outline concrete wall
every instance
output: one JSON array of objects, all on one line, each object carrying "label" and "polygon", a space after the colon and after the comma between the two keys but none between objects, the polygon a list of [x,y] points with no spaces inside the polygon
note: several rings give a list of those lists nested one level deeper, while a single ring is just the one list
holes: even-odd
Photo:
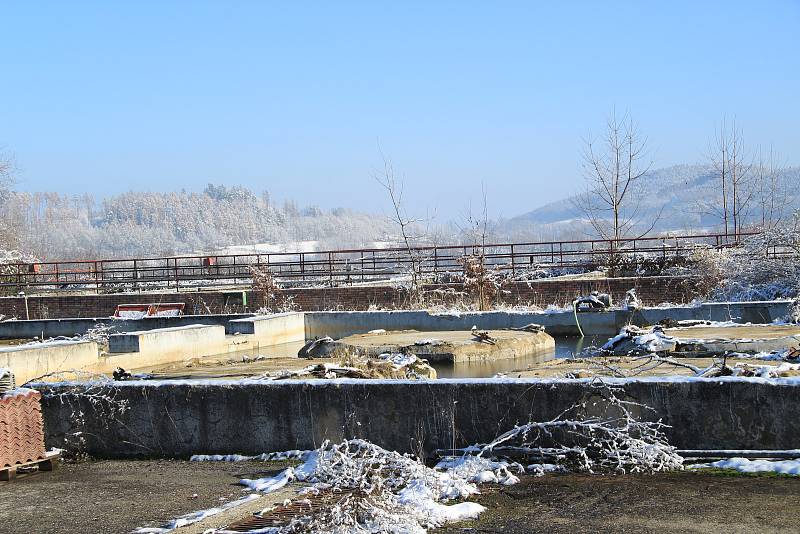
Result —
[{"label": "concrete wall", "polygon": [[109,352],[112,357],[118,353],[138,353],[141,357],[142,365],[147,365],[206,356],[226,352],[228,347],[225,337],[225,328],[221,326],[195,325],[188,325],[179,327],[115,334],[109,336]]},{"label": "concrete wall", "polygon": [[[310,339],[327,335],[336,338],[367,332],[374,329],[435,331],[468,330],[473,326],[483,329],[519,328],[532,323],[544,325],[550,335],[577,335],[578,331],[573,313],[509,312],[504,311],[484,312],[470,312],[454,314],[440,314],[423,311],[368,311],[364,312],[307,312],[305,316],[306,320],[306,338]],[[581,314],[579,319],[586,333],[602,333],[616,334],[624,323],[624,318],[615,312]]]},{"label": "concrete wall", "polygon": [[[307,339],[328,335],[337,338],[377,329],[396,330],[468,330],[474,325],[481,329],[517,328],[533,323],[544,325],[548,334],[572,336],[579,334],[572,311],[550,313],[536,312],[509,312],[503,311],[450,314],[437,314],[424,311],[365,311],[361,312],[309,312],[305,314]],[[761,323],[770,323],[789,314],[792,303],[788,301],[771,302],[711,303],[694,306],[682,306],[647,308],[633,312],[621,310],[577,314],[581,327],[586,335],[615,335],[625,324],[650,325],[668,318],[675,320],[692,319]]]},{"label": "concrete wall", "polygon": [[213,315],[186,315],[178,317],[147,317],[140,319],[122,319],[110,317],[76,318],[4,321],[0,323],[0,339],[28,339],[37,338],[44,339],[58,337],[71,337],[85,334],[90,329],[100,324],[113,326],[115,332],[127,332],[184,326],[193,324],[214,325],[221,325],[225,327],[227,333],[233,333],[230,329],[230,322],[237,319],[251,317],[255,314],[217,314]]},{"label": "concrete wall", "polygon": [[246,334],[252,336],[253,340],[261,346],[268,346],[286,343],[305,341],[306,331],[304,313],[300,312],[292,312],[280,314],[257,316],[232,320],[229,324],[229,334]]},{"label": "concrete wall", "polygon": [[[588,400],[589,411],[597,408],[587,381],[478,380],[394,381],[355,380],[262,382],[189,381],[167,385],[141,382],[111,386],[107,392],[116,399],[129,401],[129,410],[117,415],[77,394],[85,385],[41,386],[48,448],[62,446],[65,434],[81,430],[88,439],[87,453],[102,457],[164,456],[183,457],[197,453],[244,453],[313,448],[326,439],[364,438],[389,449],[412,452],[421,444],[428,451],[451,446],[454,432],[456,446],[486,442],[520,422],[550,420],[579,400]],[[641,410],[640,417],[673,425],[667,432],[672,444],[683,449],[800,449],[800,419],[794,416],[800,401],[800,387],[789,380],[777,381],[716,379],[673,382],[643,379],[620,383],[629,398],[653,407],[656,412]],[[85,426],[77,426],[73,411],[84,411]],[[69,393],[66,397],[54,397],[58,393]]]},{"label": "concrete wall", "polygon": [[[106,317],[102,318],[4,321],[0,323],[0,339],[24,339],[44,336],[44,338],[81,335],[98,323],[113,325],[116,332],[130,332],[199,324],[225,326],[225,334],[252,334],[261,346],[291,342],[326,335],[337,338],[379,328],[392,329],[443,330],[469,329],[473,325],[486,329],[518,327],[531,323],[544,324],[551,335],[574,335],[578,333],[573,313],[507,312],[478,312],[453,315],[432,313],[424,311],[364,311],[360,312],[325,312],[291,313],[262,316],[249,314],[209,315],[194,315],[179,317],[159,317],[136,320],[121,320]],[[579,319],[586,334],[616,334],[622,326],[630,322],[640,325],[656,323],[666,318],[675,320],[692,319],[762,323],[769,323],[786,316],[793,305],[790,301],[773,302],[709,303],[696,306],[681,306],[646,308],[632,313],[625,311],[581,314]]]},{"label": "concrete wall", "polygon": [[98,362],[98,343],[87,341],[54,341],[44,343],[16,346],[0,349],[0,367],[10,368],[15,375],[16,383],[20,385],[30,380],[38,378],[53,372],[65,370],[85,370],[90,369]]},{"label": "concrete wall", "polygon": [[665,318],[670,318],[674,320],[698,320],[731,321],[742,323],[750,322],[755,324],[770,323],[776,320],[784,319],[791,311],[793,301],[755,301],[753,302],[723,303],[705,303],[695,306],[645,308],[636,312],[633,317],[636,324],[654,324]]}]

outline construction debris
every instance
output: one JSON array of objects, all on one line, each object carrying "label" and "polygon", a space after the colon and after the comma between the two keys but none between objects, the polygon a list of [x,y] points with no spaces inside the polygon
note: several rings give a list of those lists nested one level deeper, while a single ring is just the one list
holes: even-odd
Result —
[{"label": "construction debris", "polygon": [[438,377],[435,370],[427,361],[412,354],[387,353],[374,357],[352,355],[342,358],[338,364],[330,363],[323,363],[311,365],[299,370],[291,371],[282,371],[276,374],[268,374],[263,377],[275,380],[313,378],[329,379],[346,378],[381,379],[387,378],[396,379],[434,379]]},{"label": "construction debris", "polygon": [[676,339],[665,334],[662,327],[658,325],[649,330],[639,328],[631,325],[624,327],[618,335],[610,339],[601,347],[601,351],[608,354],[621,355],[674,352],[678,343]]},{"label": "construction debris", "polygon": [[471,330],[473,336],[473,340],[479,342],[485,343],[491,345],[496,345],[496,339],[490,335],[488,331],[478,331],[476,326],[473,326]]},{"label": "construction debris", "polygon": [[576,298],[573,302],[573,306],[577,312],[603,311],[609,309],[613,305],[613,301],[611,295],[594,291],[589,295]]},{"label": "construction debris", "polygon": [[0,395],[3,395],[9,391],[15,388],[15,378],[13,373],[10,369],[6,368],[0,368]]},{"label": "construction debris", "polygon": [[516,328],[511,326],[510,330],[525,331],[534,333],[545,332],[545,328],[543,325],[531,323],[522,327]]},{"label": "construction debris", "polygon": [[332,356],[332,352],[336,348],[334,340],[328,336],[317,338],[306,343],[298,352],[298,357],[307,359],[322,358],[328,358]]}]

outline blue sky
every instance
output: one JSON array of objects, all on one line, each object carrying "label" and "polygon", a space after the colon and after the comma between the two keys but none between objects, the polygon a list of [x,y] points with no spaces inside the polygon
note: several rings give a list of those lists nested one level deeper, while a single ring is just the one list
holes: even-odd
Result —
[{"label": "blue sky", "polygon": [[383,193],[371,177],[381,162],[378,144],[405,177],[408,200],[416,210],[436,210],[441,218],[455,217],[486,183],[492,216],[513,216],[580,189],[582,138],[600,130],[610,108],[629,111],[647,136],[655,166],[703,161],[717,122],[725,115],[736,118],[749,144],[772,144],[788,163],[800,164],[800,2],[318,2],[28,2],[4,3],[0,95],[0,145],[15,156],[19,189],[107,194],[129,190],[200,190],[209,182],[245,185],[306,204],[384,209]]}]

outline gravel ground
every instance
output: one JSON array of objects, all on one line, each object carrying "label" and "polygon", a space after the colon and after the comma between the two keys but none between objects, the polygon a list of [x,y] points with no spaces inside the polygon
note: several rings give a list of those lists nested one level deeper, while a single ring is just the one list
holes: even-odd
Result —
[{"label": "gravel ground", "polygon": [[547,475],[541,478],[525,477],[520,484],[486,492],[476,500],[488,508],[478,521],[437,529],[437,534],[501,533],[506,534],[545,532],[549,534],[592,532],[644,533],[687,532],[710,533],[751,532],[798,532],[796,501],[800,495],[800,479],[784,477],[729,476],[688,472],[651,475],[602,476],[580,475]]},{"label": "gravel ground", "polygon": [[242,478],[256,478],[273,474],[286,465],[279,462],[193,462],[174,460],[136,461],[96,461],[77,464],[63,464],[54,472],[33,473],[12,482],[0,482],[0,533],[96,534],[127,533],[142,526],[158,526],[166,521],[187,513],[216,506],[250,493],[235,483]]},{"label": "gravel ground", "polygon": [[[508,487],[484,486],[477,499],[488,509],[479,520],[437,529],[439,534],[501,533],[506,534],[541,532],[551,534],[582,532],[797,532],[796,502],[800,494],[800,478],[753,476],[729,476],[683,472],[648,476],[548,475],[540,478],[524,477],[520,484]],[[153,526],[186,513],[215,506],[248,493],[235,484],[240,479],[271,475],[289,464],[274,462],[200,463],[172,460],[148,461],[100,461],[62,466],[57,472],[33,474],[10,483],[0,483],[0,532],[5,533],[101,534],[130,532],[137,527]],[[210,525],[177,530],[175,534],[191,534],[245,517],[259,506],[233,510]]]}]

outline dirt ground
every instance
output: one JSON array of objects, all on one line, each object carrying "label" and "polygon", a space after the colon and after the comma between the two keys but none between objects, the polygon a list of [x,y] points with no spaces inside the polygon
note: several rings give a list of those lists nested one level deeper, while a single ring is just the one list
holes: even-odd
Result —
[{"label": "dirt ground", "polygon": [[[633,357],[598,357],[592,358],[557,359],[527,366],[521,369],[507,373],[507,377],[532,378],[547,378],[562,377],[569,374],[579,377],[588,377],[596,375],[605,376],[615,376],[611,369],[612,367],[632,373],[640,369],[645,370],[638,376],[693,376],[694,372],[690,368],[666,364],[651,368],[646,359]],[[679,363],[705,369],[714,363],[714,358],[681,358],[675,360]],[[754,360],[741,360],[734,358],[729,358],[728,363],[732,365],[739,361],[745,361],[755,364],[767,364],[776,362],[765,362]]]},{"label": "dirt ground", "polygon": [[175,379],[184,378],[213,378],[217,377],[232,378],[254,377],[269,372],[300,369],[312,363],[319,363],[325,360],[310,361],[296,357],[286,357],[270,358],[258,361],[243,361],[241,357],[229,356],[223,357],[212,357],[182,362],[175,362],[155,367],[150,367],[132,370],[137,373],[142,372],[152,375],[154,379],[169,378]]},{"label": "dirt ground", "polygon": [[[357,334],[343,338],[339,341],[356,346],[371,347],[396,346],[412,346],[420,340],[435,340],[444,344],[457,345],[471,345],[476,343],[473,338],[473,334],[468,330],[440,331],[426,331],[404,330],[379,333]],[[503,329],[505,330],[492,330],[488,331],[491,336],[499,340],[511,340],[525,337],[530,334],[525,331]]]},{"label": "dirt ground", "polygon": [[708,327],[700,326],[680,328],[671,328],[665,329],[665,334],[681,339],[775,339],[789,336],[800,335],[800,327],[796,325],[780,325],[765,324],[761,325],[746,325],[731,327]]},{"label": "dirt ground", "polygon": [[[476,500],[488,508],[480,519],[435,530],[443,534],[487,533],[658,532],[797,532],[795,503],[800,495],[800,479],[784,477],[727,476],[684,472],[671,474],[612,476],[566,475],[553,474],[538,478],[526,477],[515,487],[484,486]],[[0,533],[102,534],[127,533],[139,527],[154,527],[183,514],[215,506],[249,493],[235,483],[240,479],[271,475],[287,464],[272,462],[200,463],[171,460],[99,461],[63,466],[55,472],[34,474],[10,483],[0,483]],[[175,534],[197,534],[208,528],[219,528],[294,494],[291,488],[200,523],[175,530]]]},{"label": "dirt ground", "polygon": [[[309,361],[295,357],[283,358],[274,358],[258,361],[242,361],[241,357],[226,356],[225,358],[207,358],[197,361],[179,362],[141,370],[153,374],[153,378],[207,378],[220,377],[233,378],[257,376],[266,372],[275,372],[283,370],[297,370],[310,364],[334,360],[319,360]],[[501,371],[509,378],[547,378],[562,377],[569,373],[580,376],[592,376],[585,371],[608,376],[607,365],[630,371],[645,364],[645,360],[631,357],[600,357],[596,358],[560,358],[542,362],[534,358],[528,358],[513,360],[500,360],[503,365]],[[640,376],[690,376],[694,374],[689,368],[664,364],[642,372]],[[680,358],[676,361],[703,369],[714,363],[714,358]],[[755,365],[775,365],[779,362],[769,362],[750,359],[728,358],[728,364],[732,365],[738,362],[745,362]],[[462,376],[493,376],[493,371],[486,372]]]},{"label": "dirt ground", "polygon": [[662,533],[667,532],[727,533],[736,532],[798,532],[795,502],[800,495],[800,478],[730,476],[681,472],[668,474],[613,476],[568,475],[547,475],[541,478],[525,477],[520,484],[486,492],[476,500],[488,508],[478,521],[464,523],[433,531],[439,534],[499,533],[508,534],[545,532],[549,534],[592,532]]},{"label": "dirt ground", "polygon": [[[187,513],[213,507],[251,493],[235,483],[242,478],[257,478],[275,474],[283,465],[278,462],[193,462],[174,460],[94,461],[77,464],[63,464],[54,472],[34,473],[11,482],[0,482],[0,533],[97,534],[128,533],[139,527],[154,527]],[[188,534],[188,528],[181,528],[177,533]],[[269,504],[255,507],[260,510]]]}]

